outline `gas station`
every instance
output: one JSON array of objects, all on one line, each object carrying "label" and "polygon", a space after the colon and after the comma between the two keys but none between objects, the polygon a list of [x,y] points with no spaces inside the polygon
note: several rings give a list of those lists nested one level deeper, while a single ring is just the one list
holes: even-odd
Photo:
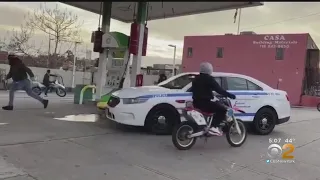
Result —
[{"label": "gas station", "polygon": [[[264,5],[262,2],[61,2],[69,5],[98,14],[102,15],[102,22],[99,26],[98,30],[93,33],[94,52],[99,52],[99,66],[97,72],[96,85],[97,83],[95,100],[99,100],[102,96],[116,88],[123,87],[142,86],[143,76],[140,72],[141,64],[141,57],[146,56],[148,35],[147,21],[161,19],[190,15],[242,8]],[[132,23],[130,37],[118,32],[110,32],[110,22],[111,18],[127,23]],[[130,63],[130,59],[132,59],[132,71],[131,76],[127,70]]]},{"label": "gas station", "polygon": [[[320,163],[319,158],[315,158],[319,153],[320,141],[319,125],[319,112],[314,109],[302,107],[292,107],[290,122],[280,126],[271,134],[265,136],[249,135],[245,145],[239,148],[233,148],[222,138],[212,138],[207,144],[203,139],[199,139],[194,149],[183,152],[175,150],[168,136],[154,136],[141,133],[141,129],[119,126],[111,121],[100,120],[96,112],[96,108],[89,104],[81,106],[72,103],[72,99],[60,98],[49,96],[50,103],[49,108],[43,109],[42,103],[35,103],[33,99],[22,93],[16,93],[14,112],[2,111],[0,115],[0,124],[2,129],[0,139],[0,179],[12,180],[57,179],[75,179],[79,180],[100,179],[116,180],[120,179],[159,180],[182,180],[207,179],[225,180],[246,179],[299,180],[303,179],[310,180],[319,179]],[[141,56],[145,55],[146,50],[143,46],[146,19],[151,20],[255,6],[263,5],[262,3],[254,2],[147,2],[104,2],[103,7],[103,13],[100,13],[101,2],[63,2],[79,8],[103,15],[101,30],[101,47],[95,46],[100,53],[97,87],[97,100],[107,91],[113,88],[142,85],[139,80],[143,80],[140,75]],[[270,141],[274,142],[280,139],[286,143],[285,139],[294,139],[294,164],[281,163],[282,159],[273,164],[269,162],[268,149]],[[132,18],[137,11],[136,25],[132,25],[132,32],[128,35],[122,33],[109,31],[111,17],[126,23],[135,22]],[[8,102],[8,92],[0,92],[0,101],[4,104]],[[132,59],[132,75],[126,72],[130,59]],[[301,134],[301,127],[305,130]],[[143,31],[137,31],[138,27]],[[139,43],[133,41],[138,39]]]}]

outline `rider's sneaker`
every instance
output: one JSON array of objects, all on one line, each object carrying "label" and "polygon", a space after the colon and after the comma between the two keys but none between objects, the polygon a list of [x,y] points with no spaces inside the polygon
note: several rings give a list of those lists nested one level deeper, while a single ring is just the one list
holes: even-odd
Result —
[{"label": "rider's sneaker", "polygon": [[209,131],[210,134],[213,135],[218,136],[222,136],[223,135],[222,131],[218,128],[214,127],[211,127]]}]

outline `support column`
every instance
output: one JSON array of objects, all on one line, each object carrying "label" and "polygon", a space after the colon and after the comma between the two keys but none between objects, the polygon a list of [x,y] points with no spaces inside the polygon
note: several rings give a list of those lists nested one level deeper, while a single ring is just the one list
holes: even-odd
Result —
[{"label": "support column", "polygon": [[[102,53],[100,53],[99,58],[99,62],[97,76],[97,83],[96,96],[96,100],[100,100],[100,99],[102,95],[103,89],[106,83],[106,68],[108,59],[107,58],[108,56],[107,49],[104,49]],[[112,6],[112,2],[106,1],[104,1],[103,4],[102,20],[101,31],[105,33],[108,33],[110,30],[111,12]]]},{"label": "support column", "polygon": [[141,61],[143,44],[144,36],[144,29],[147,18],[147,2],[138,2],[137,22],[139,25],[139,37],[138,50],[138,54],[133,56],[132,64],[132,68],[131,81],[130,86],[135,86],[136,79],[136,75],[139,74],[140,74],[141,66]]}]

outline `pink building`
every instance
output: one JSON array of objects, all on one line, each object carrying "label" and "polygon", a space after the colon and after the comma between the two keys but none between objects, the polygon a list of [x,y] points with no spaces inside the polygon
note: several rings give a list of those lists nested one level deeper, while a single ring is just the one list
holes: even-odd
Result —
[{"label": "pink building", "polygon": [[319,77],[319,50],[308,33],[300,34],[256,34],[252,32],[244,32],[239,35],[233,35],[197,36],[185,36],[184,43],[182,66],[184,72],[193,71],[198,71],[200,62],[208,61],[213,64],[214,71],[238,73],[251,76],[265,83],[274,88],[285,90],[288,94],[292,105],[306,105],[304,99],[303,95],[315,95],[314,88],[317,84]]}]

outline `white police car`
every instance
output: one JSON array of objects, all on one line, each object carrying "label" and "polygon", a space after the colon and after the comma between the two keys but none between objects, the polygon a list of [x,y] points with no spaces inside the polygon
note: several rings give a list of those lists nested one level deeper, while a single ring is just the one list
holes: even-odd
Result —
[{"label": "white police car", "polygon": [[[112,120],[122,124],[137,126],[143,126],[148,130],[157,134],[164,134],[171,133],[172,128],[175,124],[180,122],[180,115],[178,110],[184,108],[186,100],[192,100],[191,92],[188,92],[191,86],[191,82],[198,73],[183,73],[170,78],[156,86],[148,86],[124,88],[120,90],[113,92],[109,101],[106,111],[106,116]],[[265,135],[270,133],[274,129],[275,125],[287,122],[290,118],[290,103],[286,92],[281,90],[274,89],[263,83],[251,77],[239,74],[214,72],[213,75],[218,83],[225,89],[236,95],[236,99],[231,101],[233,105],[245,112],[236,114],[236,117],[244,121],[252,124],[253,128],[258,134]]]}]

